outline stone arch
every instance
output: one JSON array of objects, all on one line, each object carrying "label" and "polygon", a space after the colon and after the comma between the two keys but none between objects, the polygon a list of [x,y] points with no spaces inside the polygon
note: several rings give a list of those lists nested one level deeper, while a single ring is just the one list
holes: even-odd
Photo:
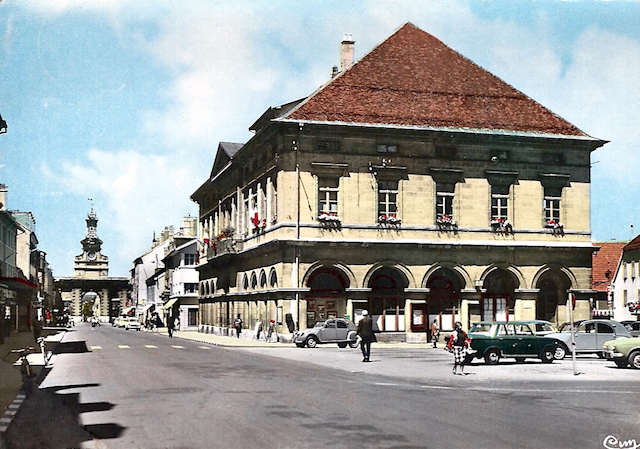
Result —
[{"label": "stone arch", "polygon": [[259,276],[259,286],[261,290],[263,290],[267,288],[267,278],[266,271],[263,269],[261,269]]},{"label": "stone arch", "polygon": [[367,296],[367,308],[374,323],[374,330],[381,332],[405,332],[405,324],[406,290],[413,280],[410,272],[401,265],[393,263],[389,264],[382,263],[374,266],[367,275],[365,287],[369,289]]},{"label": "stone arch", "polygon": [[351,270],[348,266],[340,262],[331,260],[323,260],[314,262],[307,270],[304,275],[302,279],[302,285],[308,285],[310,278],[316,270],[326,268],[332,267],[342,273],[345,278],[346,282],[346,289],[357,284],[355,276]]},{"label": "stone arch", "polygon": [[250,285],[249,282],[249,278],[246,272],[242,276],[242,288],[244,291],[248,291]]},{"label": "stone arch", "polygon": [[277,273],[274,267],[273,266],[270,270],[269,279],[269,284],[271,288],[277,288],[278,286],[278,278]]},{"label": "stone arch", "polygon": [[250,286],[251,290],[256,290],[258,286],[258,279],[255,271],[254,270],[251,274],[250,279]]},{"label": "stone arch", "polygon": [[482,320],[487,321],[508,321],[515,319],[515,291],[523,285],[523,278],[520,272],[512,267],[507,265],[493,265],[484,272],[482,278],[482,293],[480,303],[480,315]]},{"label": "stone arch", "polygon": [[516,279],[518,284],[516,288],[527,288],[526,282],[524,277],[518,268],[512,265],[508,264],[492,264],[484,270],[480,277],[484,286],[485,279],[494,271],[497,270],[503,270],[509,272]]},{"label": "stone arch", "polygon": [[536,301],[536,318],[552,322],[556,324],[560,324],[565,320],[561,317],[560,308],[566,303],[567,297],[567,291],[577,285],[576,279],[572,272],[565,267],[558,267],[544,266],[534,275],[533,286],[538,290]]},{"label": "stone arch", "polygon": [[404,278],[405,282],[405,288],[416,288],[417,286],[415,279],[411,271],[403,264],[391,261],[383,261],[375,264],[369,269],[365,276],[363,280],[363,287],[368,289],[368,286],[371,282],[372,277],[374,276],[377,271],[383,268],[388,268],[393,269],[402,274]]},{"label": "stone arch", "polygon": [[423,286],[430,291],[426,294],[427,304],[427,322],[430,323],[435,320],[440,330],[447,331],[453,330],[456,316],[460,309],[461,295],[462,290],[469,284],[470,278],[464,270],[456,270],[456,266],[452,264],[433,265],[433,267],[426,273]]},{"label": "stone arch", "polygon": [[316,322],[323,321],[330,318],[343,317],[346,313],[347,298],[346,290],[351,285],[348,273],[343,270],[340,264],[330,263],[325,265],[315,264],[305,273],[303,286],[310,288],[302,297],[305,301],[306,313],[306,326],[310,327],[314,326]]},{"label": "stone arch", "polygon": [[430,277],[437,271],[442,268],[446,268],[451,270],[455,272],[462,280],[463,285],[462,289],[469,289],[474,287],[474,283],[473,280],[467,271],[462,267],[458,265],[445,263],[441,264],[438,263],[431,266],[427,271],[423,277],[421,283],[421,288],[427,288],[427,284]]}]

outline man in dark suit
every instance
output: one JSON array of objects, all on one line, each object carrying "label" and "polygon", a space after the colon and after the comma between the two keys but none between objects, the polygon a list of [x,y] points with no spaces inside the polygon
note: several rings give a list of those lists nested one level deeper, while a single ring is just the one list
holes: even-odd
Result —
[{"label": "man in dark suit", "polygon": [[362,311],[363,318],[359,322],[357,328],[357,333],[361,339],[361,349],[363,356],[363,362],[369,362],[370,354],[371,343],[377,341],[373,332],[372,324],[372,320],[368,313],[367,309]]}]

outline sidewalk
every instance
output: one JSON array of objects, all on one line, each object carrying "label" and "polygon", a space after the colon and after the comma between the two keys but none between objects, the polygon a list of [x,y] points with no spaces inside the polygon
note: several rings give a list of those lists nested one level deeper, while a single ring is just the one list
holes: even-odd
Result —
[{"label": "sidewalk", "polygon": [[[220,335],[203,333],[195,331],[174,331],[174,338],[190,340],[202,343],[210,344],[218,346],[231,347],[265,348],[268,347],[272,348],[295,347],[295,343],[282,341],[284,337],[292,338],[289,334],[281,336],[281,341],[277,341],[275,335],[272,342],[267,342],[263,339],[257,340],[247,334],[247,336],[238,338],[234,336],[224,336]],[[432,343],[380,342],[375,344],[383,348],[433,348]],[[159,333],[168,337],[168,333],[166,328],[160,328]],[[444,348],[444,344],[440,343],[438,349]]]},{"label": "sidewalk", "polygon": [[[13,332],[10,336],[5,338],[4,344],[0,345],[0,407],[0,448],[2,448],[2,436],[25,400],[25,395],[21,393],[22,385],[22,379],[20,367],[19,354],[11,351],[30,347],[34,348],[34,353],[27,356],[34,373],[37,384],[46,365],[45,359],[39,351],[38,345],[34,338],[33,333],[29,331],[23,332]],[[51,344],[55,344],[64,334],[64,329],[44,328],[42,334],[45,338],[47,352],[51,350]]]}]

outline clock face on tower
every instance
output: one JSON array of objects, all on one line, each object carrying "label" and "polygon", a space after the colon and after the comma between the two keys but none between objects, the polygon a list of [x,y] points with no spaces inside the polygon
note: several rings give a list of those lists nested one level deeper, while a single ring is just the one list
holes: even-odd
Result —
[{"label": "clock face on tower", "polygon": [[96,253],[93,251],[89,251],[87,254],[87,258],[92,261],[96,259]]}]

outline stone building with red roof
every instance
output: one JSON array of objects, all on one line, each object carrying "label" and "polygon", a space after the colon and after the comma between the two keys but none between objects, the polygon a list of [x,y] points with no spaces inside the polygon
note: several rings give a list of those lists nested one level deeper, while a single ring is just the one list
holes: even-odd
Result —
[{"label": "stone building with red roof", "polygon": [[[457,319],[468,325],[477,320],[541,319],[565,322],[567,293],[577,294],[576,319],[590,317],[592,247],[589,221],[590,153],[607,142],[587,134],[409,22],[355,63],[344,57],[342,69],[309,97],[267,110],[250,128],[255,136],[232,152],[218,150],[210,176],[190,197],[199,205],[200,234],[203,242],[199,266],[201,331],[227,332],[232,318],[241,313],[245,323],[276,321],[284,334],[336,316],[356,320],[368,309],[383,340],[425,341],[429,323],[436,319],[443,330],[451,329]],[[354,42],[345,38],[344,54],[351,54]]]}]

